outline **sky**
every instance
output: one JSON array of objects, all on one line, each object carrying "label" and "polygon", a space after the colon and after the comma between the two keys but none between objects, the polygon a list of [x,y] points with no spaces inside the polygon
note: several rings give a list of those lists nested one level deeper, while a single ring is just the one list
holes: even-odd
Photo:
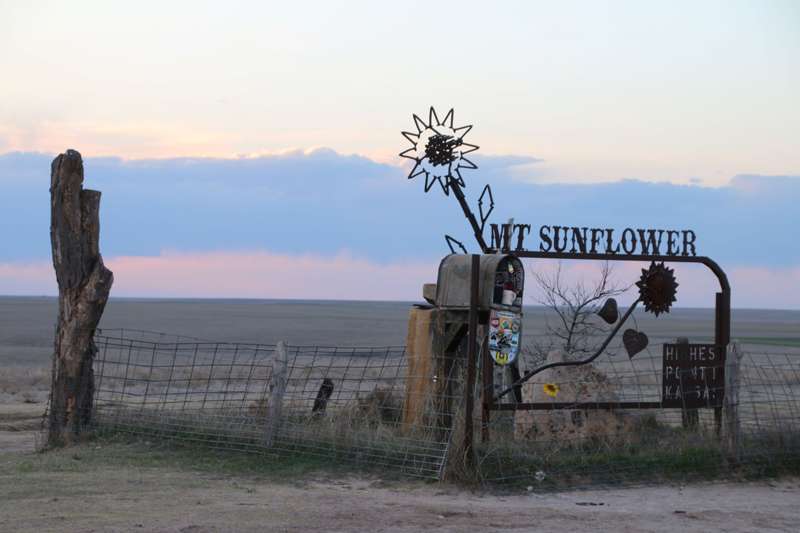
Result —
[{"label": "sky", "polygon": [[[409,168],[397,154],[409,146],[399,131],[413,129],[412,112],[424,116],[432,104],[442,113],[454,107],[456,125],[474,124],[466,140],[481,147],[474,159],[480,169],[465,171],[468,197],[474,208],[483,185],[491,183],[497,204],[492,221],[595,226],[695,229],[700,253],[717,259],[731,279],[735,307],[800,308],[800,246],[794,241],[800,185],[800,3],[790,1],[618,2],[310,2],[0,2],[0,253],[0,294],[54,294],[56,290],[49,258],[48,163],[67,148],[79,149],[86,161],[86,186],[103,191],[101,249],[116,278],[113,294],[131,296],[275,297],[418,300],[422,282],[434,281],[447,233],[476,250],[455,200],[405,177]],[[707,271],[681,266],[679,305],[711,306],[715,286]],[[618,275],[635,279],[637,265],[621,265]],[[584,265],[570,265],[574,276],[591,275]]]}]

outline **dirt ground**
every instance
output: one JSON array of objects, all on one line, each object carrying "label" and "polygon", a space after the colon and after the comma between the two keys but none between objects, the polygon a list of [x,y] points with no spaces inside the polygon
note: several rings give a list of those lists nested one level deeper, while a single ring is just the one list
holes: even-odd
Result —
[{"label": "dirt ground", "polygon": [[699,531],[796,531],[800,518],[800,479],[752,483],[718,483],[605,490],[601,489],[549,494],[530,492],[503,494],[474,491],[443,484],[384,480],[367,476],[308,475],[274,478],[168,463],[147,463],[148,450],[133,455],[129,446],[91,442],[65,450],[36,453],[34,443],[42,405],[2,404],[0,408],[0,531],[38,532],[49,531],[149,531],[180,532],[232,531],[368,531],[405,532],[431,530],[459,532],[474,531]]}]

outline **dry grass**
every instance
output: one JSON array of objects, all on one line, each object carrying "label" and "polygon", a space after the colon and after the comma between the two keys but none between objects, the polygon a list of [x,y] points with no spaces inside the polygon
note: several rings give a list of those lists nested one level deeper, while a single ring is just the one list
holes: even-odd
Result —
[{"label": "dry grass", "polygon": [[[212,409],[196,409],[179,404],[172,406],[117,404],[107,402],[98,406],[96,421],[101,429],[193,442],[214,447],[286,456],[298,454],[340,460],[370,468],[385,466],[425,477],[436,476],[443,451],[442,431],[434,427],[402,428],[403,397],[398,391],[386,386],[375,385],[372,390],[365,392],[352,391],[343,399],[332,398],[324,413],[313,413],[307,399],[284,399],[280,423],[274,425],[276,432],[268,441],[269,394],[247,403]],[[409,457],[416,457],[411,464],[405,464]]]},{"label": "dry grass", "polygon": [[0,403],[6,401],[10,402],[39,403],[46,401],[50,385],[50,370],[42,367],[31,367],[13,366],[3,368],[0,377]]},{"label": "dry grass", "polygon": [[[98,401],[100,425],[134,433],[168,437],[212,446],[279,455],[305,455],[417,473],[426,477],[437,477],[463,457],[465,468],[470,462],[463,452],[463,385],[458,378],[435,398],[426,396],[418,400],[405,387],[415,379],[402,356],[378,349],[369,353],[297,347],[289,355],[289,370],[278,421],[269,419],[271,358],[224,344],[210,356],[204,345],[198,349],[140,348],[105,353],[103,385]],[[694,466],[717,473],[725,453],[715,432],[713,410],[705,409],[700,414],[697,428],[683,428],[680,409],[606,411],[568,408],[554,411],[492,413],[491,440],[479,449],[480,469],[486,479],[531,479],[540,469],[552,478],[582,483],[579,477],[604,480],[647,472],[650,465],[687,471]],[[654,401],[660,400],[661,357],[658,344],[633,359],[626,357],[603,357],[591,366],[551,369],[523,387],[525,401],[571,403]],[[744,432],[769,430],[776,425],[797,425],[797,363],[789,354],[755,355],[743,362],[740,415]],[[554,383],[560,388],[555,399],[542,394],[543,383]],[[313,405],[322,389],[328,396],[324,415]]]}]

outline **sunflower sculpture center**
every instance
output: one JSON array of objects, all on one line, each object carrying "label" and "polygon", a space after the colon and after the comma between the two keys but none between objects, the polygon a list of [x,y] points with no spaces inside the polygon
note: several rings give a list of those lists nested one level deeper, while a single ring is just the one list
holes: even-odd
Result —
[{"label": "sunflower sculpture center", "polygon": [[457,156],[454,153],[454,149],[462,144],[461,139],[454,138],[451,136],[438,134],[431,137],[425,147],[425,155],[429,161],[434,166],[448,165],[456,160]]},{"label": "sunflower sculpture center", "polygon": [[427,122],[415,114],[414,118],[416,132],[403,131],[403,135],[413,146],[402,152],[401,156],[414,161],[414,166],[408,175],[409,179],[422,175],[425,177],[425,192],[429,191],[437,181],[447,196],[453,184],[462,187],[466,186],[460,173],[462,169],[477,169],[476,165],[464,156],[478,149],[478,147],[463,140],[473,126],[454,127],[454,113],[452,109],[441,120],[432,107]]},{"label": "sunflower sculpture center", "polygon": [[640,292],[640,297],[645,306],[645,310],[653,313],[657,316],[662,313],[668,313],[673,302],[676,301],[676,292],[679,285],[676,281],[673,269],[666,267],[664,263],[658,263],[652,262],[648,269],[642,269],[642,274],[640,279],[636,284]]}]

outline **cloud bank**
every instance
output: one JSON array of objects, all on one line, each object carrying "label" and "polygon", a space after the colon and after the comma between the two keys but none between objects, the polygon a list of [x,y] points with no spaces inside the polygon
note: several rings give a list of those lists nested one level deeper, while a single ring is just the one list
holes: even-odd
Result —
[{"label": "cloud bank", "polygon": [[[433,280],[438,259],[448,251],[442,236],[447,233],[463,241],[472,252],[477,250],[457,203],[434,188],[427,196],[419,179],[407,180],[405,169],[356,155],[341,155],[327,148],[237,159],[177,158],[127,161],[117,158],[86,158],[86,187],[101,189],[101,249],[117,272],[116,295],[142,295],[286,297],[286,284],[271,285],[264,280],[290,276],[293,268],[308,275],[301,297],[341,298],[341,291],[360,299],[417,299],[420,283]],[[733,299],[739,306],[796,307],[800,250],[792,238],[800,197],[800,176],[740,175],[718,188],[627,180],[600,184],[546,184],[520,180],[535,171],[538,159],[520,156],[475,157],[480,170],[465,172],[468,199],[475,209],[483,184],[491,182],[497,207],[491,221],[502,222],[513,216],[518,223],[614,227],[692,228],[697,232],[698,254],[711,256],[729,272],[738,272]],[[0,293],[49,293],[49,182],[50,154],[12,153],[0,155]],[[228,285],[211,288],[212,272],[227,261],[231,268],[239,261],[259,267],[234,274]],[[144,271],[165,281],[150,280]]]}]

